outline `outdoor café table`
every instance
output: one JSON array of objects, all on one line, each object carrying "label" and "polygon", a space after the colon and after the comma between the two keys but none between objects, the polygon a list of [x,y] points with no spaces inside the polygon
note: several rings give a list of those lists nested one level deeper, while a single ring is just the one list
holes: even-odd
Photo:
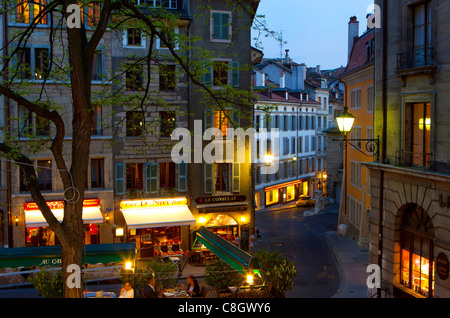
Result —
[{"label": "outdoor caf\u00e9 table", "polygon": [[101,291],[97,292],[84,292],[84,298],[116,298],[116,297],[115,293],[111,292],[106,292]]},{"label": "outdoor caf\u00e9 table", "polygon": [[163,293],[166,298],[191,298],[191,296],[184,291],[178,291],[168,290]]}]

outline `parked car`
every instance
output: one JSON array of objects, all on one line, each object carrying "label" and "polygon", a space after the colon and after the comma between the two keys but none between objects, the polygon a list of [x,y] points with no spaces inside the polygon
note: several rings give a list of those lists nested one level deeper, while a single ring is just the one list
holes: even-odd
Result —
[{"label": "parked car", "polygon": [[312,198],[309,196],[302,196],[304,197],[300,197],[298,201],[296,202],[296,206],[299,207],[303,207],[314,206],[316,202],[316,201],[314,197]]}]

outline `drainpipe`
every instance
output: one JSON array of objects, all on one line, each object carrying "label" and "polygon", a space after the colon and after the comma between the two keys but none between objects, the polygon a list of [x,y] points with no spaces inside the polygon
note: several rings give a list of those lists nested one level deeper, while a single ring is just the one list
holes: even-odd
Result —
[{"label": "drainpipe", "polygon": [[[382,110],[382,127],[381,150],[381,163],[386,163],[387,133],[387,96],[386,91],[387,85],[386,70],[387,62],[386,64],[387,52],[387,20],[388,22],[387,13],[388,13],[387,6],[387,0],[382,0],[383,9],[382,7],[383,14],[382,25],[382,60],[381,58],[382,66],[382,104],[381,102]],[[382,275],[383,271],[382,266],[383,228],[382,221],[383,223],[384,200],[384,170],[380,168],[379,177],[379,206],[378,229],[378,265],[380,268],[380,286],[382,283]],[[377,298],[381,298],[382,291],[381,286],[377,290]]]}]

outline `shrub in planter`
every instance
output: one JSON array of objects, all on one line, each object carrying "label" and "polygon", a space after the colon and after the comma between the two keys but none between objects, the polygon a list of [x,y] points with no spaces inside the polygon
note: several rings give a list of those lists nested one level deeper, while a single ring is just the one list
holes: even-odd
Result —
[{"label": "shrub in planter", "polygon": [[63,288],[62,271],[60,270],[57,271],[42,269],[41,270],[28,278],[28,281],[32,284],[34,288],[38,290],[39,294],[40,295],[45,298],[63,298]]},{"label": "shrub in planter", "polygon": [[176,276],[178,271],[178,267],[174,263],[165,262],[159,259],[152,259],[146,267],[147,268],[137,268],[134,273],[122,269],[119,278],[123,283],[130,282],[133,286],[135,298],[144,298],[144,287],[148,284],[151,277],[155,274],[156,284],[157,286],[164,289],[174,288],[176,285]]},{"label": "shrub in planter", "polygon": [[244,278],[242,275],[225,262],[221,260],[217,260],[213,263],[211,263],[206,266],[205,277],[205,281],[207,285],[213,287],[218,292],[229,292],[228,287],[233,286],[238,286]]},{"label": "shrub in planter", "polygon": [[263,250],[259,250],[258,252],[252,255],[257,259],[261,266],[261,274],[267,283],[270,283],[272,286],[271,294],[276,297],[285,297],[286,292],[292,289],[293,284],[293,280],[297,274],[297,270],[292,262],[291,262],[284,256],[278,252],[269,253]]}]

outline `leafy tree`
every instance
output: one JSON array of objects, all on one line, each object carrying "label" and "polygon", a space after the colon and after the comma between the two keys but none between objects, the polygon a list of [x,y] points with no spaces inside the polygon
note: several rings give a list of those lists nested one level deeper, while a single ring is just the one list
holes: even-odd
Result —
[{"label": "leafy tree", "polygon": [[[161,8],[150,8],[146,1],[118,0],[59,0],[33,1],[34,10],[29,9],[31,1],[4,0],[2,12],[24,23],[8,36],[6,46],[2,48],[4,54],[2,72],[4,76],[0,83],[0,94],[21,107],[22,113],[9,121],[17,120],[20,125],[13,131],[7,132],[6,138],[0,144],[0,154],[21,168],[32,198],[36,202],[46,221],[62,244],[62,277],[65,282],[70,274],[66,270],[68,265],[77,263],[81,268],[84,231],[82,211],[87,174],[91,141],[91,131],[95,118],[95,106],[99,104],[109,111],[106,117],[111,118],[110,128],[116,132],[123,124],[126,118],[115,116],[119,104],[127,110],[144,112],[158,103],[163,108],[166,104],[163,98],[153,90],[151,84],[152,74],[169,59],[177,65],[176,72],[204,94],[205,106],[222,111],[232,106],[252,118],[253,96],[251,92],[222,84],[222,89],[214,89],[201,81],[207,66],[211,64],[212,53],[195,45],[196,38],[174,33],[173,26],[179,16]],[[149,43],[144,56],[130,56],[128,61],[115,70],[97,79],[102,84],[92,85],[93,69],[99,49],[114,42],[111,37],[120,35],[130,26],[140,30]],[[60,224],[47,205],[38,181],[35,167],[32,160],[33,155],[43,151],[51,153],[64,189],[64,219]],[[38,57],[44,61],[38,70],[22,62],[27,53],[26,45],[32,42],[33,34],[44,19],[49,19],[46,33],[50,49]],[[232,11],[235,19],[243,19],[243,27],[251,27],[258,1],[252,0],[225,0]],[[142,69],[147,80],[134,94],[126,94],[128,81],[122,81],[125,74],[135,74]],[[143,121],[136,133],[144,138],[142,152],[150,142],[160,142],[153,125]],[[81,5],[83,17],[87,19],[79,28],[66,28],[66,21],[73,18],[73,11],[67,11],[68,5]],[[56,83],[62,95],[70,97],[70,105],[62,103],[51,94]],[[82,297],[82,288],[71,289],[64,285],[64,297]],[[164,57],[155,53],[156,38],[167,47],[169,54]],[[208,21],[210,4],[205,0],[197,3],[204,6],[203,19]],[[31,115],[40,120],[32,130],[27,120]],[[241,65],[242,70],[250,71],[251,65]],[[136,83],[136,74],[128,78]],[[232,123],[233,118],[226,113]],[[18,138],[19,135],[29,141]]]}]

